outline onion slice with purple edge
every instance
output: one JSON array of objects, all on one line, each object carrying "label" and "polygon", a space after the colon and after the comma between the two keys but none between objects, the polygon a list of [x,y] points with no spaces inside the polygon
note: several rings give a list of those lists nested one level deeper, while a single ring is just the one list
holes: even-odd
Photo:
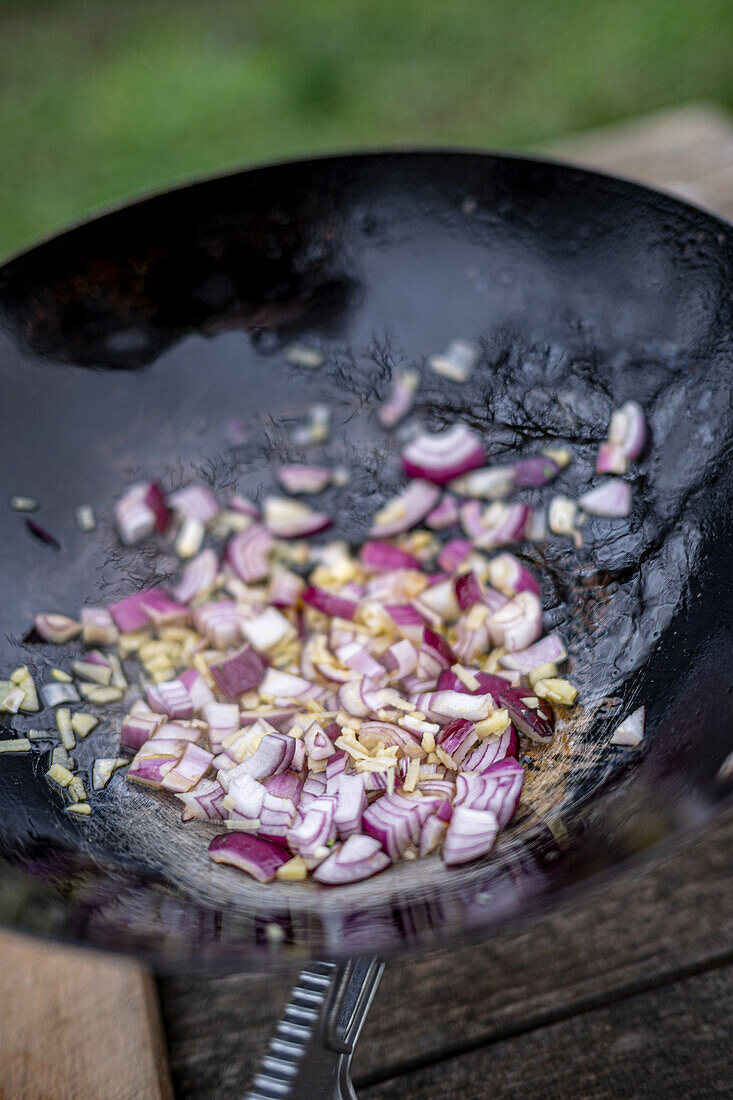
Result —
[{"label": "onion slice with purple edge", "polygon": [[405,416],[412,406],[421,376],[417,370],[409,369],[397,370],[393,379],[390,393],[387,399],[379,408],[377,414],[382,425],[386,428],[392,428]]},{"label": "onion slice with purple edge", "polygon": [[315,871],[313,876],[315,880],[323,884],[333,886],[344,885],[368,878],[385,869],[390,864],[390,858],[383,849],[378,839],[360,834],[351,836],[324,861]]},{"label": "onion slice with purple edge", "polygon": [[514,815],[521,794],[524,778],[524,768],[515,760],[510,758],[492,764],[482,773],[465,771],[459,774],[456,781],[456,792],[454,804],[454,811],[462,805],[472,809],[489,810],[495,814],[500,828],[505,828]]},{"label": "onion slice with purple edge", "polygon": [[622,518],[628,516],[631,510],[631,486],[618,478],[610,478],[606,481],[583,494],[578,500],[578,504],[582,510],[589,514],[609,518]]},{"label": "onion slice with purple edge", "polygon": [[361,548],[359,556],[365,568],[374,573],[383,573],[401,569],[422,570],[422,563],[413,555],[389,543],[371,540],[364,543]]},{"label": "onion slice with purple edge", "polygon": [[433,509],[440,495],[440,490],[427,480],[415,478],[402,493],[388,501],[375,516],[370,532],[371,537],[384,538],[398,534],[415,526]]},{"label": "onion slice with purple edge", "polygon": [[331,470],[325,467],[312,465],[289,464],[278,467],[276,474],[278,480],[285,490],[294,494],[316,494],[321,492],[331,483]]},{"label": "onion slice with purple edge", "polygon": [[443,844],[442,857],[447,866],[453,866],[468,862],[488,853],[493,847],[499,831],[499,826],[496,816],[489,810],[476,810],[461,806],[454,810]]},{"label": "onion slice with purple edge", "polygon": [[442,431],[434,433],[424,432],[411,442],[402,453],[402,464],[406,475],[415,478],[422,478],[438,485],[442,485],[482,465],[485,459],[485,453],[479,437],[464,424],[457,423]]},{"label": "onion slice with purple edge", "polygon": [[302,601],[328,616],[349,620],[353,619],[358,608],[358,603],[350,599],[346,599],[331,592],[311,585],[306,588],[302,594]]},{"label": "onion slice with purple edge", "polygon": [[263,509],[263,520],[266,528],[273,535],[280,538],[299,538],[315,534],[329,527],[332,521],[329,515],[315,511],[303,502],[286,498],[269,496],[265,499]]},{"label": "onion slice with purple edge", "polygon": [[503,655],[499,662],[504,668],[516,670],[525,676],[540,665],[550,663],[560,665],[567,657],[567,652],[561,639],[557,634],[549,634],[528,648]]},{"label": "onion slice with purple edge", "polygon": [[488,626],[491,639],[494,645],[503,647],[509,652],[526,649],[540,637],[542,613],[540,601],[533,592],[523,591],[491,614],[488,620]]},{"label": "onion slice with purple edge", "polygon": [[459,519],[458,505],[455,499],[450,493],[446,492],[443,496],[438,504],[430,511],[425,520],[426,525],[430,528],[436,530],[440,530],[457,524]]},{"label": "onion slice with purple edge", "polygon": [[228,699],[235,699],[246,692],[258,686],[262,681],[265,675],[265,668],[260,658],[251,645],[246,645],[236,653],[220,661],[211,664],[209,670],[223,696]]},{"label": "onion slice with purple edge", "polygon": [[239,578],[246,583],[254,583],[266,579],[270,570],[269,558],[275,544],[271,534],[266,528],[254,522],[249,528],[234,535],[229,541],[226,548],[226,558]]},{"label": "onion slice with purple edge", "polygon": [[209,846],[209,855],[214,862],[227,864],[245,872],[263,884],[273,880],[279,867],[292,858],[287,848],[267,840],[241,832],[232,832],[214,837]]},{"label": "onion slice with purple edge", "polygon": [[462,768],[466,771],[470,771],[480,773],[485,771],[492,765],[509,757],[517,758],[519,750],[519,740],[511,722],[507,728],[498,739],[494,740],[487,739],[479,743],[462,761]]},{"label": "onion slice with purple edge", "polygon": [[464,530],[476,547],[488,549],[520,541],[525,538],[532,511],[530,507],[519,503],[505,504],[501,502],[495,502],[485,509],[476,501],[467,501],[460,509],[461,522]]},{"label": "onion slice with purple edge", "polygon": [[539,597],[541,593],[541,588],[538,582],[531,573],[514,555],[508,552],[503,552],[492,559],[488,564],[488,578],[491,586],[510,598],[515,596],[524,591],[532,592]]},{"label": "onion slice with purple edge", "polygon": [[213,549],[205,549],[185,565],[181,577],[177,585],[171,589],[172,596],[181,603],[187,603],[212,589],[215,583],[218,571],[218,559],[216,553]]},{"label": "onion slice with purple edge", "polygon": [[192,484],[170,494],[168,498],[168,505],[182,516],[200,521],[205,524],[209,523],[219,512],[219,505],[212,491],[206,486],[199,484]]},{"label": "onion slice with purple edge", "polygon": [[519,460],[513,464],[515,486],[520,487],[539,488],[553,480],[560,471],[560,465],[552,459],[546,456],[534,456]]}]

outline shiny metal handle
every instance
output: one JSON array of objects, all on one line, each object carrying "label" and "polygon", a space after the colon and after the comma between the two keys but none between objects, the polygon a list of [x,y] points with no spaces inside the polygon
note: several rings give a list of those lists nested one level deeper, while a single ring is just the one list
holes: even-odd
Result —
[{"label": "shiny metal handle", "polygon": [[350,1074],[350,1064],[354,1049],[385,965],[377,959],[359,959],[339,963],[315,962],[302,970],[282,1018],[245,1100],[356,1100]]}]

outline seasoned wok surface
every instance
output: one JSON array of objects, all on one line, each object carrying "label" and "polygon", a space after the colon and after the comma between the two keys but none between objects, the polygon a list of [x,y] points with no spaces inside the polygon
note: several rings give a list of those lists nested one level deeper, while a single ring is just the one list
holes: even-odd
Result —
[{"label": "seasoned wok surface", "polygon": [[[398,485],[396,450],[373,421],[395,364],[421,361],[458,335],[479,341],[484,354],[470,383],[459,387],[425,371],[415,411],[427,427],[438,428],[459,416],[482,433],[492,459],[551,437],[567,440],[576,457],[566,485],[580,488],[613,408],[633,396],[646,408],[652,431],[651,451],[639,468],[630,524],[588,523],[580,551],[559,539],[526,552],[547,578],[547,625],[559,625],[568,641],[584,710],[533,763],[523,813],[490,860],[453,872],[434,860],[395,868],[379,880],[332,892],[256,883],[210,864],[196,822],[181,829],[173,801],[127,787],[120,775],[98,796],[89,822],[69,822],[44,780],[42,760],[4,759],[0,803],[4,882],[0,917],[52,933],[143,950],[176,965],[254,958],[267,947],[267,925],[276,922],[288,942],[311,951],[383,950],[484,929],[711,812],[724,791],[714,778],[731,745],[730,637],[731,231],[714,218],[632,185],[557,166],[470,154],[410,154],[331,159],[257,170],[160,196],[80,228],[15,260],[0,271],[0,359],[6,407],[0,463],[6,493],[28,493],[43,501],[42,521],[62,543],[58,554],[34,541],[12,514],[0,530],[2,663],[48,667],[49,651],[22,640],[35,610],[71,611],[169,573],[176,563],[160,554],[120,551],[108,521],[112,495],[138,474],[162,475],[167,488],[196,477],[256,493],[270,486],[273,458],[299,457],[288,436],[307,405],[322,400],[334,407],[333,439],[319,457],[349,464],[355,475],[336,533],[360,541],[371,514]],[[640,756],[607,748],[610,731],[636,698],[648,706],[648,745]],[[77,753],[82,766],[117,746],[112,708],[107,722]],[[325,363],[316,371],[287,364],[282,350],[295,340],[321,347]],[[77,531],[72,509],[92,502],[103,520],[92,538]],[[225,426],[233,416],[246,422],[248,442],[230,447]]]}]

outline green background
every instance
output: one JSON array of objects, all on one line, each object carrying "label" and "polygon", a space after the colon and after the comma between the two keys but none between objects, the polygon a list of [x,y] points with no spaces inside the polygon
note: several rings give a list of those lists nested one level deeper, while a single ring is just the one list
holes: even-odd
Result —
[{"label": "green background", "polygon": [[109,202],[199,174],[249,162],[345,147],[430,143],[525,148],[565,134],[681,102],[705,99],[733,108],[733,3],[729,0],[485,0],[205,0],[164,3],[111,0],[0,0],[0,255],[4,255]]}]

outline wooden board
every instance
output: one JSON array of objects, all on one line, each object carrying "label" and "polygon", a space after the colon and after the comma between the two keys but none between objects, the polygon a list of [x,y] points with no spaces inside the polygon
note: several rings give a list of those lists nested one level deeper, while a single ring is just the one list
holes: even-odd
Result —
[{"label": "wooden board", "polygon": [[0,1100],[155,1100],[173,1100],[160,1022],[157,995],[152,978],[133,963],[123,963],[100,954],[43,943],[9,934],[0,935]]}]

